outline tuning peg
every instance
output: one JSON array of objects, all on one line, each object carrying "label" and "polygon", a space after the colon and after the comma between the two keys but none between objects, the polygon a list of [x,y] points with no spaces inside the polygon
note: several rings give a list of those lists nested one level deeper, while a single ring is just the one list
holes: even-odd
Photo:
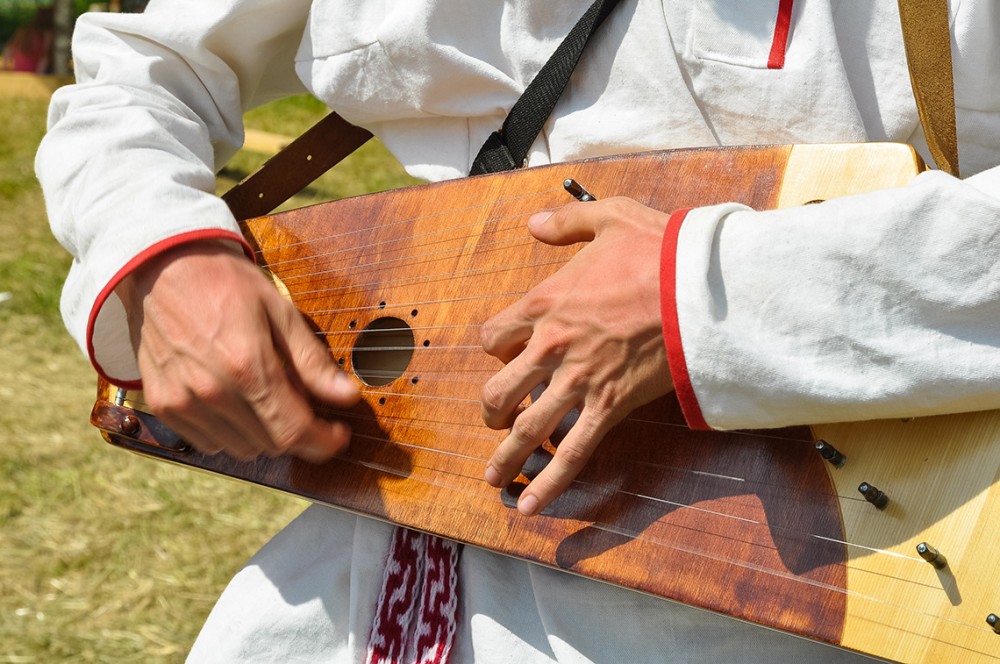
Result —
[{"label": "tuning peg", "polygon": [[825,440],[820,439],[816,441],[815,446],[821,457],[837,468],[842,467],[846,461],[846,457],[834,447]]},{"label": "tuning peg", "polygon": [[866,482],[862,482],[858,488],[859,492],[863,495],[865,499],[877,508],[883,510],[888,504],[889,500],[885,493]]},{"label": "tuning peg", "polygon": [[922,542],[916,546],[916,549],[921,558],[929,563],[939,570],[947,566],[947,561],[945,557],[934,547],[925,542]]}]

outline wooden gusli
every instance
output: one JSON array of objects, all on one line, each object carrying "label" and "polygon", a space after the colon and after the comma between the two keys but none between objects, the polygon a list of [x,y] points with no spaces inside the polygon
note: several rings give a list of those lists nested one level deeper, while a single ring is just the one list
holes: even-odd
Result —
[{"label": "wooden gusli", "polygon": [[[571,489],[538,518],[522,518],[513,507],[517,488],[544,464],[551,446],[529,459],[520,483],[501,493],[483,482],[484,464],[504,435],[481,424],[480,387],[500,365],[479,348],[479,325],[560,267],[578,247],[548,247],[530,238],[525,223],[529,214],[569,202],[562,181],[571,177],[600,199],[623,194],[662,211],[735,200],[759,209],[785,207],[908,182],[923,167],[910,148],[896,145],[838,145],[666,151],[559,164],[347,199],[246,221],[243,228],[259,259],[328,344],[333,358],[362,385],[363,401],[354,411],[328,413],[349,420],[355,433],[348,453],[320,466],[285,457],[240,463],[224,455],[206,456],[190,449],[143,408],[142,395],[101,384],[92,419],[109,442],[136,452],[208,470],[496,551],[870,654],[907,662],[980,662],[1000,660],[1000,639],[986,619],[1000,608],[992,546],[997,540],[1000,455],[1000,413],[990,412],[902,421],[837,424],[763,432],[695,433],[686,427],[673,398],[664,398],[633,413],[608,435]],[[822,458],[815,442],[825,440],[847,458],[840,468]],[[858,492],[862,482],[879,488],[889,500],[881,510]],[[922,543],[939,552],[938,567],[924,560],[916,548]]]}]

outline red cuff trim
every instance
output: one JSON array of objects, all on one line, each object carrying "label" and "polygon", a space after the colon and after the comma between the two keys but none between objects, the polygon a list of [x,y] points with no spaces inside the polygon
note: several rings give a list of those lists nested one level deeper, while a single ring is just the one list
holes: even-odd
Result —
[{"label": "red cuff trim", "polygon": [[790,28],[793,0],[780,0],[773,39],[767,65],[769,69],[782,69],[784,65],[787,44]]},{"label": "red cuff trim", "polygon": [[661,310],[664,338],[668,363],[677,396],[684,416],[690,428],[700,430],[710,430],[709,425],[705,421],[692,386],[685,359],[680,331],[676,301],[676,258],[679,233],[684,220],[690,209],[674,212],[669,219],[662,243],[660,267],[660,290]]},{"label": "red cuff trim", "polygon": [[234,240],[239,243],[250,260],[254,261],[254,253],[252,248],[240,234],[222,229],[204,229],[182,233],[169,237],[148,247],[125,264],[109,281],[98,295],[90,312],[86,333],[88,355],[92,365],[100,376],[109,382],[122,388],[136,390],[141,389],[141,381],[127,381],[113,378],[106,373],[96,360],[93,337],[97,317],[107,299],[121,281],[137,268],[145,262],[171,248],[190,242],[198,240],[217,239]]}]

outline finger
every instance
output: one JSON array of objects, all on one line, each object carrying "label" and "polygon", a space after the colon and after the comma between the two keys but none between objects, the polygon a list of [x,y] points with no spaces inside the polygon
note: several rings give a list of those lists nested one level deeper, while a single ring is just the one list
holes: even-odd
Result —
[{"label": "finger", "polygon": [[352,432],[351,427],[343,421],[330,421],[320,418],[316,418],[304,440],[291,448],[289,453],[311,463],[319,463],[327,461],[344,451],[349,444]]},{"label": "finger", "polygon": [[262,359],[262,376],[245,387],[248,403],[256,414],[278,453],[310,450],[316,455],[329,457],[346,447],[349,439],[349,429],[344,425],[335,428],[331,423],[316,416],[307,398],[291,381],[273,350],[271,355]]},{"label": "finger", "polygon": [[518,511],[525,516],[532,516],[539,513],[567,489],[579,474],[610,427],[605,423],[597,423],[585,408],[579,419],[557,448],[555,454],[546,466],[530,483],[521,495],[518,502]]},{"label": "finger", "polygon": [[518,408],[534,388],[547,382],[551,376],[551,368],[522,354],[516,358],[484,384],[481,396],[482,417],[487,426],[493,429],[503,429],[511,426],[518,414]]},{"label": "finger", "polygon": [[289,367],[308,392],[323,401],[341,407],[349,407],[355,405],[361,397],[357,386],[344,372],[340,371],[330,355],[329,350],[316,336],[296,309],[282,299],[269,309],[274,341],[276,345],[289,362]]},{"label": "finger", "polygon": [[181,376],[176,375],[179,370],[156,374],[146,379],[148,401],[160,418],[195,447],[209,454],[224,451],[237,458],[248,459],[263,454],[276,454],[277,450],[250,406],[230,389],[227,382],[207,372],[192,370]]},{"label": "finger", "polygon": [[480,328],[480,341],[485,352],[505,363],[509,363],[523,351],[532,335],[534,320],[526,315],[525,299],[522,299],[485,322]]},{"label": "finger", "polygon": [[528,219],[529,230],[535,238],[547,244],[560,246],[591,241],[595,238],[603,219],[607,216],[611,201],[591,201],[570,203],[552,212],[539,212]]},{"label": "finger", "polygon": [[141,374],[144,378],[144,392],[147,403],[163,422],[194,447],[208,454],[224,451],[238,458],[252,458],[273,447],[254,414],[243,400],[232,394],[227,379],[221,379],[203,364],[180,361],[172,355],[163,357],[163,349],[166,341],[156,327],[148,326],[143,334],[143,341],[137,358]]},{"label": "finger", "polygon": [[225,452],[237,459],[251,459],[259,456],[262,451],[261,447],[250,442],[249,438],[235,431],[229,422],[201,407],[193,407],[189,405],[185,407],[171,406],[157,407],[158,417],[187,443],[204,453],[209,455]]},{"label": "finger", "polygon": [[541,397],[518,415],[509,434],[496,449],[487,465],[485,476],[488,483],[499,488],[506,486],[517,477],[531,453],[539,447],[552,433],[569,411],[578,404],[573,395],[558,395],[555,389],[548,388]]},{"label": "finger", "polygon": [[[283,371],[281,380],[265,381],[269,389],[248,394],[245,400],[234,397],[238,392],[225,392],[227,396],[214,400],[209,410],[202,410],[195,419],[209,438],[222,446],[227,453],[242,459],[254,458],[260,455],[277,456],[286,452],[312,462],[320,462],[328,460],[343,450],[349,444],[351,429],[347,424],[337,421],[329,421],[317,416],[306,398]],[[280,403],[271,404],[271,399],[280,400]]]}]

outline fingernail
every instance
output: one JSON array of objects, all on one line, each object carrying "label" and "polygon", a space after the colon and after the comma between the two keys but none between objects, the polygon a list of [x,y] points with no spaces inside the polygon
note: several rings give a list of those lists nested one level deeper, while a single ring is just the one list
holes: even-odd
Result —
[{"label": "fingernail", "polygon": [[531,228],[535,228],[540,226],[546,222],[552,215],[552,212],[540,212],[542,213],[537,213],[531,216],[528,221],[528,226]]},{"label": "fingernail", "polygon": [[335,452],[313,443],[306,443],[295,447],[295,448],[289,451],[294,455],[310,463],[318,464],[326,462],[335,456]]},{"label": "fingernail", "polygon": [[518,511],[523,515],[528,516],[532,516],[536,514],[538,510],[538,499],[534,496],[529,494],[522,496],[518,504]]},{"label": "fingernail", "polygon": [[354,382],[344,373],[340,371],[336,371],[333,378],[332,385],[333,390],[342,398],[352,398],[358,394],[358,389]]},{"label": "fingernail", "polygon": [[485,473],[485,479],[490,486],[500,487],[502,479],[500,473],[491,465],[487,465]]}]

